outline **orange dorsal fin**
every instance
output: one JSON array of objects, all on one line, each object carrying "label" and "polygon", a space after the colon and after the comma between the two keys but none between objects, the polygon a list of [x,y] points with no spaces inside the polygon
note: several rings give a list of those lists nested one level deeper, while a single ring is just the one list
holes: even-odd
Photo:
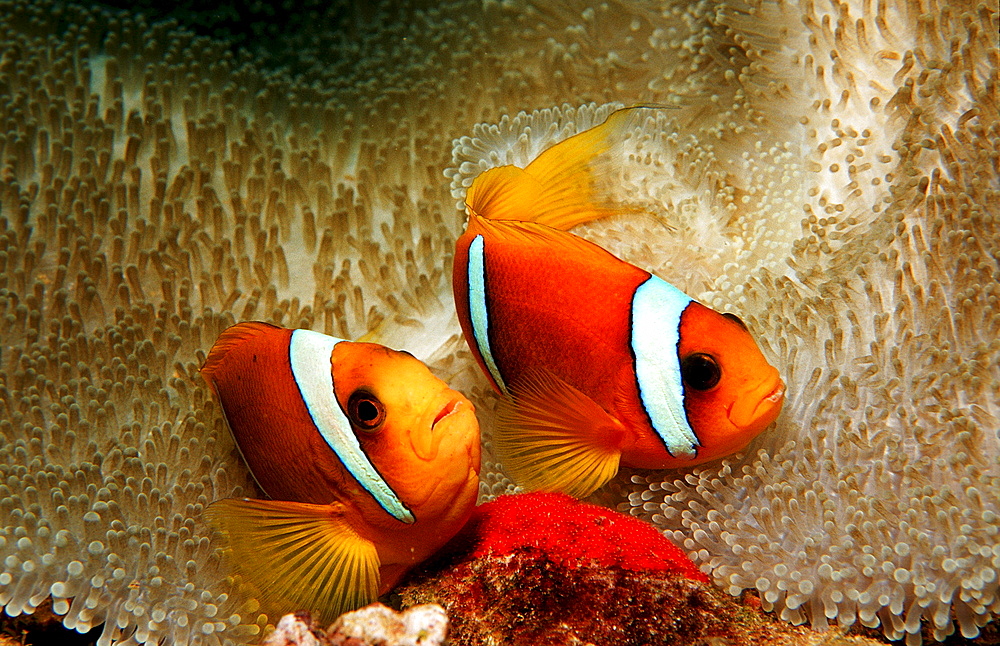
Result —
[{"label": "orange dorsal fin", "polygon": [[528,489],[561,492],[580,498],[585,497],[603,485],[617,473],[624,430],[622,424],[586,395],[544,369],[535,369],[509,386],[510,397],[503,397],[497,411],[497,421],[493,436],[493,445],[505,469],[518,484]]},{"label": "orange dorsal fin", "polygon": [[466,205],[471,212],[481,217],[494,220],[531,221],[530,212],[538,195],[544,194],[544,186],[523,169],[509,165],[487,170],[476,178],[468,190],[466,198]]},{"label": "orange dorsal fin", "polygon": [[548,148],[523,169],[507,166],[491,169],[478,176],[468,190],[466,204],[470,212],[488,219],[532,221],[565,231],[586,222],[626,212],[624,208],[613,204],[607,197],[621,168],[620,161],[611,151],[634,123],[638,112],[655,106],[636,106],[616,111],[602,124],[579,133]]},{"label": "orange dorsal fin", "polygon": [[267,323],[255,321],[237,323],[222,332],[210,350],[204,364],[200,369],[200,373],[208,382],[212,384],[212,376],[222,362],[229,351],[247,341],[254,338],[265,335],[279,328]]},{"label": "orange dorsal fin", "polygon": [[470,217],[469,231],[473,233],[486,233],[488,238],[514,244],[524,244],[547,247],[558,257],[568,257],[591,263],[602,264],[606,263],[621,264],[620,260],[612,254],[598,245],[572,233],[559,230],[533,222],[527,222],[508,220],[498,222],[474,216]]},{"label": "orange dorsal fin", "polygon": [[321,505],[291,502],[244,499],[226,499],[212,503],[203,514],[208,524],[222,533],[227,557],[251,593],[261,602],[262,609],[272,621],[287,613],[306,610],[316,613],[324,626],[332,622],[338,615],[365,605],[377,599],[379,584],[379,558],[374,544],[357,533],[344,519],[344,506],[339,504]]}]

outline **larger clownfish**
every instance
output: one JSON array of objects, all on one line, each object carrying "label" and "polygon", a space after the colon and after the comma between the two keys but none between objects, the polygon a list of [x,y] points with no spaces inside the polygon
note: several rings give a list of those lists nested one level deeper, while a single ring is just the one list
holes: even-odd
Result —
[{"label": "larger clownfish", "polygon": [[464,335],[479,365],[501,398],[493,442],[503,465],[518,483],[532,489],[562,491],[582,498],[609,481],[622,465],[640,468],[682,467],[706,462],[738,451],[776,419],[783,403],[784,385],[776,369],[767,363],[744,323],[736,315],[714,312],[658,277],[563,229],[616,212],[596,198],[603,155],[639,107],[616,112],[603,124],[574,136],[548,149],[523,169],[512,166],[494,168],[478,176],[467,193],[468,227],[457,243],[453,271],[454,298]]},{"label": "larger clownfish", "polygon": [[431,556],[464,525],[474,508],[478,492],[480,460],[479,429],[472,403],[437,378],[414,356],[376,344],[346,341],[307,330],[292,330],[249,321],[225,330],[210,351],[201,372],[214,391],[238,447],[258,485],[272,500],[228,499],[210,504],[203,516],[225,535],[233,567],[255,588],[265,610],[276,615],[301,610],[314,611],[327,623],[343,612],[365,605],[390,589],[411,568]]}]

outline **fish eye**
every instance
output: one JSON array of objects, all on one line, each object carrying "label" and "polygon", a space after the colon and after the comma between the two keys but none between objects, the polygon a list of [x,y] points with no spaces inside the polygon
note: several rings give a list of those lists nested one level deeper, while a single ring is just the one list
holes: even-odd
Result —
[{"label": "fish eye", "polygon": [[681,371],[683,379],[686,385],[697,391],[708,391],[717,385],[721,377],[721,370],[715,358],[708,354],[702,353],[693,353],[683,358],[681,362]]},{"label": "fish eye", "polygon": [[741,318],[735,314],[726,312],[722,315],[736,323],[745,330],[749,331],[748,328]]},{"label": "fish eye", "polygon": [[376,429],[384,422],[386,415],[385,405],[377,397],[365,390],[357,390],[349,397],[347,414],[352,424],[364,431],[372,431]]}]

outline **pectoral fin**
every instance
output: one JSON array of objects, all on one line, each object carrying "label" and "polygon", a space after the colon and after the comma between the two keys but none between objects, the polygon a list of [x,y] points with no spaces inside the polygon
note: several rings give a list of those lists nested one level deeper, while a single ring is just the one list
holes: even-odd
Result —
[{"label": "pectoral fin", "polygon": [[536,371],[510,385],[511,396],[502,398],[497,414],[497,423],[493,436],[493,443],[501,462],[517,483],[531,490],[562,492],[580,498],[588,495],[603,485],[617,473],[624,430],[620,423],[586,395],[547,371]]},{"label": "pectoral fin", "polygon": [[341,614],[367,604],[377,599],[379,580],[379,558],[374,544],[357,533],[343,518],[343,508],[339,506],[245,499],[224,499],[211,504],[204,512],[205,521],[223,533],[230,562],[257,595],[263,608],[273,620],[286,613],[304,610],[315,612],[324,626]]}]

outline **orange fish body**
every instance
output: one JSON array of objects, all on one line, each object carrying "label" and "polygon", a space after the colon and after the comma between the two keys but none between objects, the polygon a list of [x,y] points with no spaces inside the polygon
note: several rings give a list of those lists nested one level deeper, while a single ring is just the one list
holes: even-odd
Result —
[{"label": "orange fish body", "polygon": [[468,194],[469,225],[457,243],[452,282],[459,319],[475,358],[502,399],[493,441],[504,464],[518,482],[529,487],[586,495],[614,476],[620,464],[642,468],[664,468],[697,464],[737,452],[778,416],[785,388],[776,370],[767,363],[741,320],[709,309],[648,272],[623,261],[598,246],[559,229],[613,213],[591,196],[589,158],[607,149],[608,134],[620,128],[628,111],[619,111],[603,125],[553,146],[526,168],[502,167],[479,175]]},{"label": "orange fish body", "polygon": [[473,510],[478,492],[479,434],[473,406],[465,397],[445,385],[413,356],[375,344],[344,341],[306,330],[291,330],[259,323],[241,323],[224,331],[210,353],[201,372],[215,392],[235,441],[257,482],[271,500],[222,500],[208,507],[205,518],[226,535],[236,568],[256,587],[273,613],[310,609],[327,619],[370,601],[390,589],[408,570],[433,554],[462,527]]}]

